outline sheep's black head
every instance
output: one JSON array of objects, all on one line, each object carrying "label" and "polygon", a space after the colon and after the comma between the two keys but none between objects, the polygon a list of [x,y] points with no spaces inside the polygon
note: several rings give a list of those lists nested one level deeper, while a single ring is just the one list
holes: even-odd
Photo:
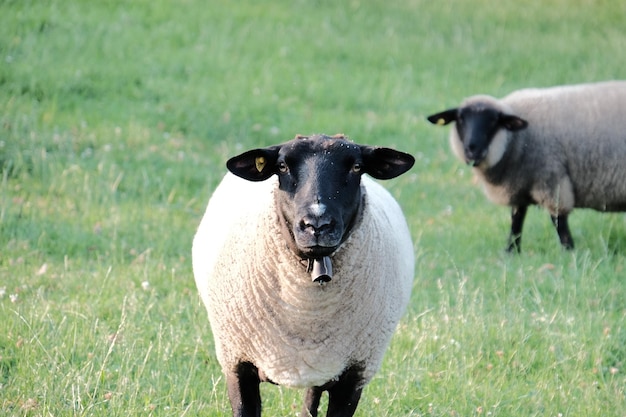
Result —
[{"label": "sheep's black head", "polygon": [[499,142],[495,144],[498,133],[503,129],[507,131],[515,131],[527,128],[528,122],[504,109],[496,99],[488,96],[476,96],[465,101],[460,107],[451,109],[432,115],[427,118],[432,124],[445,125],[455,121],[458,137],[462,143],[464,158],[467,163],[476,167],[488,157],[490,150],[499,155],[489,162],[496,163],[504,149],[505,144]]},{"label": "sheep's black head", "polygon": [[362,200],[360,183],[361,175],[366,173],[377,179],[391,179],[409,170],[414,165],[414,159],[411,155],[388,148],[359,145],[352,142],[342,135],[329,136],[323,135],[299,136],[283,144],[248,151],[229,160],[226,165],[233,174],[251,181],[263,181],[275,174],[279,177],[279,191],[277,195],[277,205],[279,214],[288,232],[288,244],[301,258],[318,259],[332,254],[346,238],[359,212]]}]

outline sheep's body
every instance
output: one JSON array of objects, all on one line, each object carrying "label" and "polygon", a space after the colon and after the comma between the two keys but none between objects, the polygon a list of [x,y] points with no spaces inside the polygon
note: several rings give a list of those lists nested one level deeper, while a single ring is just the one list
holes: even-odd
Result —
[{"label": "sheep's body", "polygon": [[234,417],[257,417],[261,415],[262,404],[259,385],[263,380],[292,387],[307,387],[302,416],[317,417],[322,393],[328,391],[327,417],[350,417],[354,415],[364,386],[378,370],[385,350],[410,297],[414,265],[413,247],[407,225],[399,205],[384,188],[363,174],[379,179],[392,179],[408,171],[416,161],[411,155],[389,148],[355,144],[342,135],[297,135],[295,139],[281,144],[250,150],[229,159],[226,165],[230,172],[214,192],[194,239],[192,256],[196,283],[209,315],[219,361],[225,374]]},{"label": "sheep's body", "polygon": [[[495,166],[484,169],[477,167],[476,172],[483,181],[487,195],[496,203],[510,205],[516,203],[515,199],[528,194],[553,215],[571,211],[574,207],[591,208],[602,211],[618,211],[626,209],[626,83],[608,83],[540,89],[521,90],[504,97],[501,102],[529,123],[526,129],[511,133],[502,162],[506,164],[500,172]],[[454,141],[459,142],[457,131],[453,129]]]},{"label": "sheep's body", "polygon": [[547,209],[552,217],[563,245],[568,249],[574,246],[567,224],[567,217],[573,208],[590,208],[601,211],[626,211],[626,82],[612,81],[541,89],[526,89],[517,91],[499,100],[489,96],[476,96],[466,99],[459,108],[428,117],[434,123],[448,123],[455,120],[464,112],[475,117],[487,109],[502,116],[518,118],[518,122],[527,122],[527,126],[506,127],[504,122],[487,140],[488,149],[484,159],[476,157],[481,144],[469,145],[479,129],[461,134],[462,127],[451,129],[450,141],[453,151],[462,161],[473,162],[475,173],[482,184],[488,198],[495,203],[512,206],[513,215],[509,249],[519,249],[522,225],[527,206],[537,204]]},{"label": "sheep's body", "polygon": [[[363,364],[363,383],[370,380],[379,367],[386,347],[407,304],[412,284],[414,261],[412,241],[400,207],[384,188],[367,177],[362,178],[365,202],[360,219],[348,238],[332,257],[334,273],[333,280],[324,285],[312,282],[306,267],[286,246],[278,223],[274,195],[277,185],[276,177],[262,182],[250,182],[228,173],[210,201],[193,243],[194,274],[203,301],[207,308],[215,340],[218,359],[225,371],[232,371],[241,361],[253,363],[266,378],[275,383],[292,387],[320,386],[336,378],[351,364]],[[255,242],[247,246],[241,242]]]}]

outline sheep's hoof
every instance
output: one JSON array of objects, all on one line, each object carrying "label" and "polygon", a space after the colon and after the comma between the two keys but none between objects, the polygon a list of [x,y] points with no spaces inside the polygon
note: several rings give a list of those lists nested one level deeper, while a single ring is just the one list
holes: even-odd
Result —
[{"label": "sheep's hoof", "polygon": [[506,252],[509,253],[517,254],[521,253],[521,245],[515,244],[516,243],[510,243],[506,249]]}]

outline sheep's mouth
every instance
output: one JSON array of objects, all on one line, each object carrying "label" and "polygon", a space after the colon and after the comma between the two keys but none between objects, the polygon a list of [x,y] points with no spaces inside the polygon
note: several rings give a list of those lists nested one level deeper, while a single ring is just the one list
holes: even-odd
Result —
[{"label": "sheep's mouth", "polygon": [[466,164],[473,166],[471,167],[476,167],[482,163],[486,159],[488,152],[488,148],[484,149],[477,147],[466,147],[464,150]]},{"label": "sheep's mouth", "polygon": [[480,154],[470,153],[471,154],[466,153],[465,160],[467,164],[473,167],[477,167],[478,166],[485,160],[487,152],[485,152]]},{"label": "sheep's mouth", "polygon": [[324,256],[328,256],[338,249],[343,240],[343,234],[341,229],[333,224],[333,227],[319,229],[296,227],[293,231],[294,240],[298,251],[301,256],[305,258],[320,258]]},{"label": "sheep's mouth", "polygon": [[321,258],[327,256],[329,256],[337,250],[338,246],[327,246],[313,245],[315,246],[302,247],[298,247],[300,253],[299,255],[303,258],[308,259],[312,259]]}]

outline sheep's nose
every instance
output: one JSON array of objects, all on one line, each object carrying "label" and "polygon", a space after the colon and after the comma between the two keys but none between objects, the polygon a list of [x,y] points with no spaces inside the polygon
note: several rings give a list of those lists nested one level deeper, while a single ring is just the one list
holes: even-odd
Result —
[{"label": "sheep's nose", "polygon": [[470,143],[466,145],[466,154],[469,156],[474,156],[479,153],[479,148],[477,144],[473,143]]},{"label": "sheep's nose", "polygon": [[322,217],[307,215],[301,219],[300,224],[300,229],[303,231],[307,231],[318,237],[324,230],[331,228],[334,222],[332,220]]},{"label": "sheep's nose", "polygon": [[317,236],[326,229],[333,225],[330,216],[326,215],[327,208],[325,204],[321,203],[321,196],[317,196],[313,199],[313,203],[309,205],[300,222],[300,229],[307,232]]},{"label": "sheep's nose", "polygon": [[465,154],[468,160],[473,161],[480,158],[481,154],[481,151],[477,145],[473,144],[468,144],[465,149]]}]

